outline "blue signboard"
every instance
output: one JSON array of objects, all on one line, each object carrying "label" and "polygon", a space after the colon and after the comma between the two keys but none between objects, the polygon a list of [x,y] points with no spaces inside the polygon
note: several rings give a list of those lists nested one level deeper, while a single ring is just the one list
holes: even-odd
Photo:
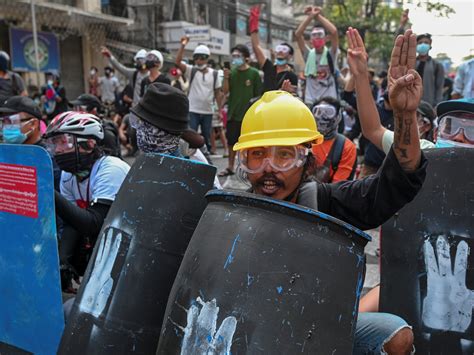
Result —
[{"label": "blue signboard", "polygon": [[52,161],[47,152],[40,147],[29,145],[14,145],[0,144],[0,353],[7,353],[6,349],[12,347],[36,354],[55,354],[57,350],[64,326],[61,293],[55,217]]},{"label": "blue signboard", "polygon": [[[36,71],[36,63],[34,45],[33,34],[31,31],[17,28],[10,28],[10,35],[11,57],[12,69],[16,71]],[[51,33],[41,32],[37,32],[38,42],[38,51],[39,69],[43,72],[48,72],[59,73],[60,69],[60,65],[59,46],[57,36]]]}]

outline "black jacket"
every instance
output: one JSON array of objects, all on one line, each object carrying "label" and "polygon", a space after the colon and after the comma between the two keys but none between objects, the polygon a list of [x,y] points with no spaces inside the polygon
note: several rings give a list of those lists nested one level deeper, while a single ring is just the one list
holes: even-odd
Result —
[{"label": "black jacket", "polygon": [[[349,223],[362,230],[371,229],[381,225],[390,218],[406,204],[412,201],[422,186],[426,175],[427,161],[422,152],[420,166],[414,173],[406,173],[401,167],[394,153],[392,148],[384,161],[382,166],[377,173],[360,180],[350,181],[343,181],[336,183],[317,185],[317,210]],[[304,196],[305,190],[298,196],[297,203],[303,200],[308,200],[308,196]],[[313,209],[314,206],[305,205]]]}]

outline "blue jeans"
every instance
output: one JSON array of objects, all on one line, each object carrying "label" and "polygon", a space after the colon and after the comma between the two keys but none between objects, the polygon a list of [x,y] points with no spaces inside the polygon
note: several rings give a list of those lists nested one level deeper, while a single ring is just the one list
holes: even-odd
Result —
[{"label": "blue jeans", "polygon": [[382,349],[385,344],[399,331],[404,328],[411,328],[403,319],[395,315],[387,313],[382,313],[364,312],[358,314],[358,318],[356,328],[353,355],[372,354],[385,354]]},{"label": "blue jeans", "polygon": [[210,139],[212,126],[212,114],[202,114],[190,112],[189,114],[190,120],[190,126],[193,130],[198,131],[198,127],[201,126],[201,133],[205,139],[205,143],[207,147],[209,152],[211,151]]}]

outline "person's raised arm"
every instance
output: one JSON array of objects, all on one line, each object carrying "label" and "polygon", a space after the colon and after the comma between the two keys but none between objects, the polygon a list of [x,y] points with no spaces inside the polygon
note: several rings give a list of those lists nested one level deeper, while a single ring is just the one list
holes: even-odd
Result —
[{"label": "person's raised arm", "polygon": [[409,172],[415,171],[419,167],[421,159],[421,152],[418,131],[416,110],[421,99],[423,89],[422,80],[420,76],[415,69],[416,61],[416,35],[411,30],[407,30],[404,35],[396,38],[394,47],[392,51],[391,59],[388,74],[388,84],[389,98],[394,114],[394,139],[393,150],[400,165],[404,171]]},{"label": "person's raised arm", "polygon": [[103,46],[101,48],[101,52],[104,56],[108,58],[111,65],[130,80],[134,77],[133,76],[136,70],[135,68],[129,68],[120,63],[112,54],[110,50],[107,47]]},{"label": "person's raised arm", "polygon": [[257,6],[252,7],[250,11],[249,27],[251,35],[250,36],[253,50],[260,68],[262,68],[266,60],[266,58],[262,48],[259,42],[259,32],[258,34],[259,27],[260,5],[255,5]]},{"label": "person's raised arm", "polygon": [[307,16],[305,18],[301,23],[297,29],[295,33],[295,38],[298,44],[298,46],[303,56],[305,55],[307,49],[306,46],[304,39],[304,31],[314,18],[313,6],[307,6],[304,11],[304,12]]},{"label": "person's raised arm", "polygon": [[313,9],[314,17],[326,31],[328,33],[329,39],[331,42],[331,50],[334,56],[336,53],[338,48],[339,42],[338,32],[336,26],[328,19],[322,15],[321,8],[315,7],[315,9]]},{"label": "person's raised arm", "polygon": [[355,82],[357,106],[362,133],[366,138],[378,148],[382,151],[382,138],[386,130],[381,124],[380,119],[372,94],[368,77],[368,69],[367,62],[368,56],[362,39],[357,29],[349,28],[346,33],[348,45],[348,53],[347,60],[350,68],[351,76]]},{"label": "person's raised arm", "polygon": [[189,39],[187,36],[183,36],[180,41],[181,45],[178,51],[175,62],[176,66],[181,70],[184,75],[187,69],[187,68],[186,64],[182,63],[185,47],[189,41]]}]

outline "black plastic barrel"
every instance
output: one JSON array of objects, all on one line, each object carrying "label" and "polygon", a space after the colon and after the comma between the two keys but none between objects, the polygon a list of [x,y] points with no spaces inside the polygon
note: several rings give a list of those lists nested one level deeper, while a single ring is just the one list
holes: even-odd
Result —
[{"label": "black plastic barrel", "polygon": [[364,280],[364,247],[370,239],[365,233],[332,217],[298,205],[246,193],[233,193],[222,191],[212,191],[207,194],[208,205],[191,240],[170,294],[157,354],[296,354],[350,354],[352,350],[358,303]]},{"label": "black plastic barrel", "polygon": [[183,159],[162,155],[149,154],[138,157],[126,178],[108,214],[64,331],[59,350],[60,354],[150,354],[156,351],[165,308],[170,290],[189,241],[206,205],[205,193],[212,189],[215,172],[215,167]]}]

